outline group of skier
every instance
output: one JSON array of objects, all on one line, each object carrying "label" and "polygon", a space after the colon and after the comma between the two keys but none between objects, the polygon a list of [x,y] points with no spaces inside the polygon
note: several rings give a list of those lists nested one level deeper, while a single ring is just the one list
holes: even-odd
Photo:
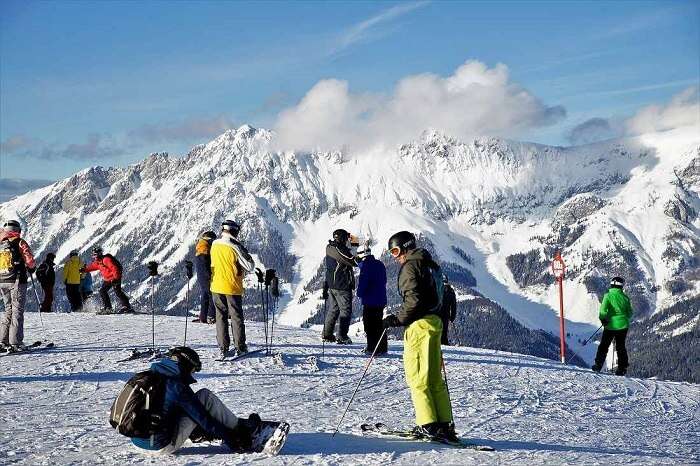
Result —
[{"label": "group of skier", "polygon": [[[322,340],[350,345],[349,329],[352,318],[352,301],[355,288],[355,267],[360,268],[356,292],[363,306],[362,320],[367,338],[365,352],[374,356],[387,352],[387,330],[394,327],[404,327],[404,370],[415,412],[415,434],[451,441],[457,440],[450,397],[442,373],[444,366],[441,346],[448,343],[448,324],[456,318],[456,297],[440,267],[425,248],[418,248],[415,236],[407,231],[400,231],[389,238],[386,249],[399,266],[397,285],[402,302],[396,313],[385,313],[387,277],[385,265],[374,257],[367,243],[355,254],[351,250],[359,245],[357,239],[345,230],[337,229],[326,248],[323,294],[326,309]],[[171,453],[181,447],[186,439],[218,438],[235,450],[247,449],[260,420],[257,414],[242,420],[230,412],[216,396],[205,389],[195,393],[188,386],[195,381],[191,375],[202,368],[199,355],[189,347],[176,347],[151,366],[151,372],[165,377],[165,399],[155,433],[148,438],[135,437],[134,444],[142,448]],[[204,232],[197,241],[195,255],[201,295],[200,322],[216,322],[217,342],[222,356],[227,356],[230,347],[229,320],[236,354],[247,353],[242,301],[244,275],[255,270],[255,262],[238,238],[241,226],[232,220],[225,220],[218,239],[212,230]],[[23,317],[28,281],[36,270],[44,291],[45,298],[40,310],[47,313],[51,306],[55,254],[49,253],[38,269],[30,247],[22,238],[19,221],[7,221],[0,233],[0,288],[5,308],[0,328],[0,343],[4,347],[21,348],[23,340]],[[78,310],[85,296],[82,292],[82,278],[94,270],[102,273],[103,283],[100,289],[104,309],[111,310],[108,290],[113,289],[125,312],[133,312],[127,297],[121,289],[122,267],[117,259],[95,247],[92,262],[86,265],[81,262],[77,251],[71,251],[62,270],[67,295],[73,309]],[[625,340],[632,312],[629,299],[622,290],[624,279],[615,276],[601,305],[599,315],[605,329],[593,369],[600,370],[611,341],[615,341],[619,360],[617,373],[624,376],[628,363]]]}]

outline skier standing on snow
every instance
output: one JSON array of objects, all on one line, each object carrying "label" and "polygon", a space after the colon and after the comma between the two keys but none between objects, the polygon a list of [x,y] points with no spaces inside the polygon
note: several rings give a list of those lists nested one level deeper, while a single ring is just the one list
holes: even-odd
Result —
[{"label": "skier standing on snow", "polygon": [[222,223],[222,230],[220,238],[214,241],[210,249],[211,261],[211,290],[216,311],[216,318],[217,340],[222,358],[228,354],[230,343],[228,324],[230,318],[234,342],[238,354],[242,354],[247,352],[244,318],[242,306],[242,297],[244,293],[243,276],[253,271],[255,267],[254,261],[244,246],[236,239],[241,228],[235,221],[227,220]]},{"label": "skier standing on snow", "polygon": [[83,299],[81,293],[81,273],[80,271],[84,266],[78,255],[78,251],[73,250],[69,253],[69,257],[64,265],[63,270],[63,280],[65,287],[67,297],[71,307],[71,311],[75,312],[81,310]]},{"label": "skier standing on snow", "polygon": [[0,345],[6,349],[19,350],[23,348],[24,329],[23,327],[28,275],[34,272],[35,266],[35,260],[28,244],[20,237],[21,231],[21,224],[15,220],[8,220],[0,232],[0,290],[5,310],[0,326]]},{"label": "skier standing on snow", "polygon": [[389,252],[401,266],[398,276],[398,287],[403,303],[398,315],[391,314],[384,318],[384,328],[405,326],[403,359],[406,379],[410,389],[416,417],[415,431],[422,435],[445,438],[453,441],[457,440],[454,428],[451,403],[447,389],[441,374],[442,355],[441,348],[442,325],[440,303],[435,276],[439,271],[439,267],[433,260],[429,252],[417,247],[414,235],[406,230],[393,235],[388,242]]},{"label": "skier standing on snow", "polygon": [[92,277],[90,273],[84,272],[80,272],[80,293],[82,298],[83,304],[93,293],[93,286]]},{"label": "skier standing on snow", "polygon": [[449,285],[449,280],[447,275],[443,275],[443,290],[442,309],[441,314],[443,326],[441,341],[442,345],[449,345],[448,332],[449,323],[454,322],[456,315],[457,305],[455,292],[451,285]]},{"label": "skier standing on snow", "polygon": [[212,243],[216,238],[216,234],[212,231],[207,231],[202,233],[197,242],[195,248],[195,264],[197,276],[197,282],[200,289],[200,296],[201,298],[199,318],[194,320],[196,322],[207,323],[214,324],[216,312],[212,299],[211,290],[211,261],[210,250]]},{"label": "skier standing on snow", "polygon": [[250,447],[254,430],[260,422],[260,417],[255,413],[250,415],[248,419],[239,418],[231,412],[219,398],[208,389],[200,389],[195,393],[189,385],[196,383],[193,374],[201,370],[201,362],[198,354],[189,347],[176,347],[168,351],[166,357],[151,364],[150,371],[158,373],[165,378],[165,385],[162,408],[157,417],[158,421],[156,431],[151,438],[132,438],[132,443],[139,448],[158,452],[162,454],[172,454],[181,448],[187,440],[200,441],[206,439],[221,439],[232,451],[239,451]]},{"label": "skier standing on snow", "polygon": [[[348,335],[352,314],[352,293],[355,286],[353,267],[357,267],[359,259],[354,256],[350,250],[350,233],[342,229],[333,231],[333,239],[327,244],[325,261],[326,271],[324,289],[328,289],[328,301],[330,301],[330,309],[326,316],[323,332],[323,340],[340,344],[351,344],[352,342]],[[336,322],[338,320],[338,338],[334,333]]]},{"label": "skier standing on snow", "polygon": [[37,268],[36,273],[36,277],[42,289],[43,297],[40,307],[40,312],[52,312],[52,306],[54,298],[55,274],[54,264],[55,254],[53,253],[48,253],[45,259]]},{"label": "skier standing on snow", "polygon": [[92,254],[93,262],[83,268],[81,271],[88,272],[99,271],[103,279],[103,283],[99,290],[103,305],[102,311],[97,312],[107,314],[112,313],[112,306],[108,292],[111,287],[119,300],[121,304],[120,313],[129,313],[134,312],[130,304],[127,295],[121,290],[122,270],[121,265],[115,257],[110,254],[104,254],[102,247],[95,247]]},{"label": "skier standing on snow", "polygon": [[632,312],[630,301],[627,295],[623,292],[624,280],[620,277],[615,277],[611,280],[609,290],[604,296],[599,311],[599,318],[604,327],[600,344],[598,348],[592,370],[599,372],[603,366],[610,344],[614,339],[618,358],[618,364],[615,375],[625,375],[629,363],[625,343]]},{"label": "skier standing on snow", "polygon": [[[363,251],[358,254],[361,261],[359,265],[360,270],[357,289],[357,295],[360,299],[363,306],[363,324],[367,339],[367,345],[364,352],[371,355],[377,347],[376,355],[387,353],[387,335],[382,336],[383,328],[382,320],[384,307],[387,303],[386,288],[387,281],[385,265],[373,256],[370,248],[366,247]],[[381,337],[381,343],[377,346]]]}]

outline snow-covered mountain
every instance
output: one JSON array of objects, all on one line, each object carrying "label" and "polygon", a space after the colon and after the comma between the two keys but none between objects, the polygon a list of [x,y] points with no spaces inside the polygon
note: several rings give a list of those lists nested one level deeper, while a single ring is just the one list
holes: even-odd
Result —
[{"label": "snow-covered mountain", "polygon": [[[386,437],[374,438],[359,433],[360,423],[380,421],[397,428],[408,428],[414,424],[413,408],[403,374],[401,341],[391,341],[389,354],[374,360],[336,436],[330,437],[367,363],[358,344],[347,346],[327,345],[323,357],[316,332],[285,326],[275,328],[274,357],[257,354],[235,362],[216,362],[215,336],[210,325],[189,325],[187,343],[201,355],[203,366],[193,390],[208,389],[217,394],[235,414],[246,416],[255,411],[265,419],[289,421],[291,433],[279,456],[267,459],[260,454],[233,454],[217,442],[195,444],[187,443],[177,456],[155,457],[136,448],[108,424],[110,406],[132,373],[148,368],[146,360],[118,363],[133,346],[151,343],[151,316],[96,316],[85,313],[44,315],[47,337],[57,343],[55,349],[38,353],[0,357],[0,463],[11,465],[184,465],[197,464],[220,465],[242,464],[271,465],[477,465],[594,464],[675,465],[697,464],[700,457],[699,385],[601,374],[536,357],[474,348],[449,348],[443,353],[457,431],[467,439],[494,447],[496,452],[461,450],[447,446]],[[159,345],[183,344],[183,318],[159,315],[156,319],[156,340]],[[262,324],[248,323],[247,330],[250,345],[260,344],[264,338]],[[37,313],[27,315],[27,336],[33,339],[41,334]]]},{"label": "snow-covered mountain", "polygon": [[[341,226],[373,242],[378,253],[393,232],[403,229],[414,231],[431,244],[438,258],[457,272],[461,305],[473,304],[475,295],[501,308],[527,328],[558,334],[558,299],[548,265],[555,250],[561,250],[568,267],[564,298],[570,348],[589,361],[596,347],[579,344],[597,328],[597,303],[611,275],[626,276],[637,318],[630,347],[640,349],[636,367],[641,374],[700,380],[700,363],[691,351],[698,332],[700,292],[700,131],[695,127],[571,148],[553,147],[488,138],[460,141],[435,131],[425,132],[420,139],[392,150],[350,155],[339,151],[303,153],[270,151],[271,132],[242,125],[179,158],[157,153],[128,168],[95,167],[2,204],[1,218],[18,217],[26,224],[27,236],[36,252],[56,251],[59,263],[72,248],[82,250],[86,259],[90,248],[98,244],[122,259],[127,271],[126,290],[142,303],[149,292],[144,264],[152,259],[162,263],[162,276],[156,283],[157,301],[166,312],[177,313],[186,296],[183,262],[191,255],[195,237],[205,229],[217,230],[222,219],[233,218],[243,223],[242,238],[263,266],[276,269],[285,283],[281,319],[285,324],[300,325],[319,311],[318,272],[330,232]],[[664,372],[654,358],[668,361],[671,356],[681,372]],[[254,307],[258,294],[249,292],[246,302]],[[251,276],[247,286],[256,287]]]}]

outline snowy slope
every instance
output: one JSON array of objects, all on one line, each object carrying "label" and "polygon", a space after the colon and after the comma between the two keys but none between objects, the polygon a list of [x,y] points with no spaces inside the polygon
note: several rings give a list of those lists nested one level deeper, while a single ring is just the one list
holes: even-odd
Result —
[{"label": "snowy slope", "polygon": [[[285,285],[282,300],[282,322],[297,326],[315,313],[319,304],[312,281],[323,258],[324,246],[332,230],[341,226],[375,243],[380,252],[389,236],[402,228],[421,233],[433,243],[441,259],[468,269],[477,278],[476,290],[504,307],[519,323],[558,334],[557,297],[548,268],[554,250],[561,249],[569,268],[564,296],[571,348],[590,360],[594,346],[582,347],[578,344],[597,327],[597,305],[611,275],[625,275],[637,317],[642,320],[671,307],[680,324],[663,329],[669,335],[692,331],[687,314],[700,311],[692,303],[700,294],[700,196],[700,131],[695,127],[571,148],[554,147],[488,138],[460,141],[432,130],[392,151],[349,155],[339,152],[271,152],[268,145],[274,134],[244,125],[190,151],[183,159],[155,153],[140,163],[126,168],[92,168],[1,205],[0,218],[20,217],[26,224],[27,237],[37,252],[56,251],[60,263],[74,247],[85,254],[96,244],[121,257],[127,269],[126,290],[140,302],[148,296],[144,264],[151,260],[161,261],[164,278],[156,284],[157,300],[164,312],[179,313],[186,295],[183,262],[191,254],[194,240],[201,230],[216,229],[223,218],[234,218],[245,223],[241,235],[261,266],[277,269]],[[451,247],[455,245],[474,260],[468,262]],[[247,305],[255,306],[256,293],[248,293]]]},{"label": "snowy slope", "polygon": [[[268,356],[231,363],[215,363],[214,329],[210,326],[190,325],[188,340],[203,356],[204,369],[198,376],[197,388],[207,387],[220,395],[236,414],[260,413],[264,419],[289,419],[293,429],[280,456],[272,460],[255,455],[232,455],[216,444],[186,445],[179,455],[172,458],[153,458],[140,453],[107,425],[108,411],[121,386],[134,371],[145,368],[145,362],[116,363],[133,344],[150,342],[150,316],[96,316],[84,314],[44,315],[44,324],[58,345],[54,351],[0,358],[0,463],[23,465],[88,464],[282,464],[286,465],[453,464],[690,464],[700,462],[700,385],[630,378],[594,373],[534,357],[469,348],[447,348],[446,363],[458,430],[467,437],[497,448],[493,453],[454,450],[450,447],[384,438],[365,438],[355,428],[361,421],[381,421],[401,427],[412,424],[412,408],[403,379],[400,342],[391,342],[389,355],[374,362],[338,436],[329,436],[364,367],[367,358],[359,355],[360,344],[344,347],[327,345],[323,358],[315,332],[291,327],[279,327],[274,350],[281,353],[281,364]],[[182,343],[183,318],[157,316],[157,340],[166,345]],[[38,314],[30,313],[27,320],[28,339],[39,337]],[[260,325],[248,325],[250,344],[255,345],[263,337]],[[318,363],[309,363],[309,356],[318,356]]]}]

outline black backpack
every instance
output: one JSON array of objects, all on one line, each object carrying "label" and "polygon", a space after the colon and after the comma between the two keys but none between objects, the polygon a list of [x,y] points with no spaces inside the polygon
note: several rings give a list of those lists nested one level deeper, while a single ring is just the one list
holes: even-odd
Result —
[{"label": "black backpack", "polygon": [[165,394],[166,377],[156,372],[150,370],[137,373],[126,383],[111,408],[109,422],[119,433],[128,437],[147,438],[161,430],[161,416]]},{"label": "black backpack", "polygon": [[14,281],[16,278],[22,267],[23,261],[19,249],[18,240],[5,239],[0,242],[0,281]]},{"label": "black backpack", "polygon": [[121,263],[112,254],[106,253],[108,254],[104,254],[104,257],[110,258],[113,262],[118,271],[120,276],[121,276],[123,271],[123,267]]}]

